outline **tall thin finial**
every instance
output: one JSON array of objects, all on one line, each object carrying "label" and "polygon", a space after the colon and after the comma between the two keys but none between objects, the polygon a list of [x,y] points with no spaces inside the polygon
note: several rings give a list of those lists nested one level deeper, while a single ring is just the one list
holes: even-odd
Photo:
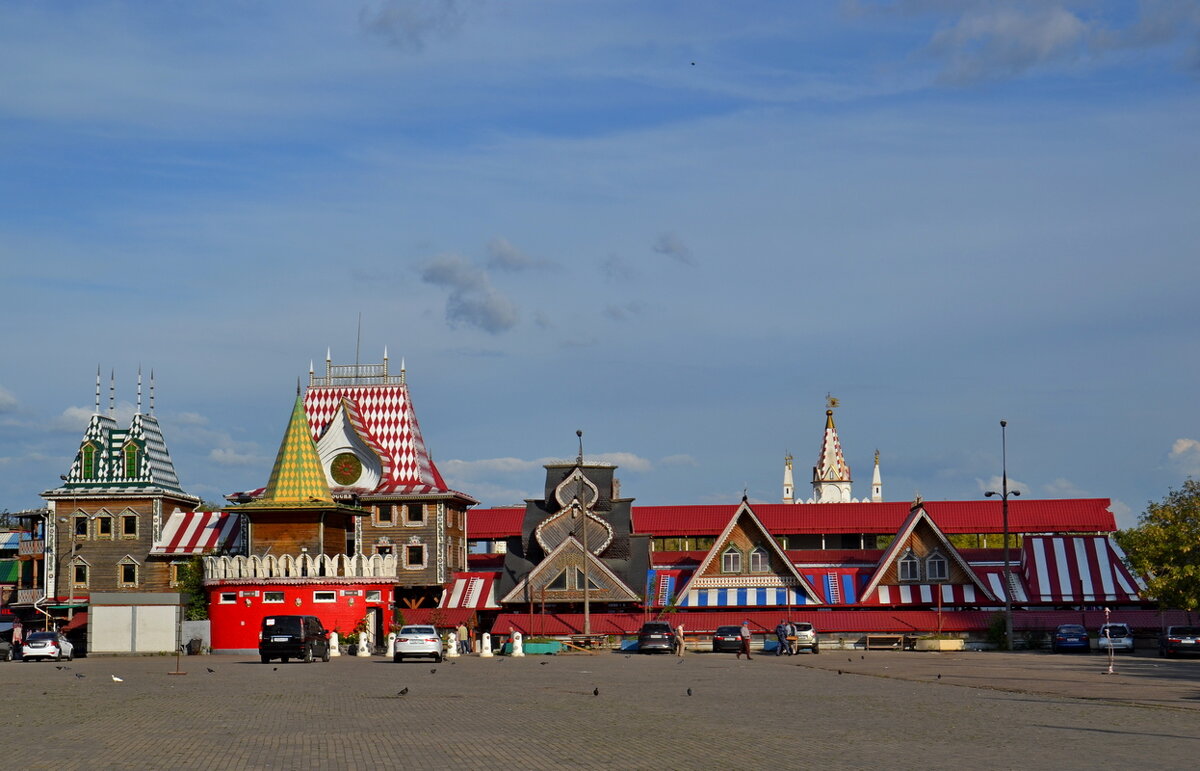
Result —
[{"label": "tall thin finial", "polygon": [[582,430],[577,430],[576,433],[578,439],[579,445],[579,451],[577,459],[577,465],[582,465],[584,455],[582,438],[583,434]]},{"label": "tall thin finial", "polygon": [[362,315],[361,310],[358,315],[358,321],[356,341],[355,366],[355,375],[357,378],[358,372],[358,367],[360,362],[361,330]]},{"label": "tall thin finial", "polygon": [[110,415],[115,412],[115,367],[110,372],[110,389],[109,412]]},{"label": "tall thin finial", "polygon": [[154,415],[155,405],[155,374],[153,368],[150,373],[149,404],[149,410],[151,415]]},{"label": "tall thin finial", "polygon": [[140,415],[142,406],[142,370],[139,364],[138,370],[136,400],[136,413]]},{"label": "tall thin finial", "polygon": [[400,381],[401,385],[406,385],[406,370],[405,359],[403,356],[401,361],[400,376]]},{"label": "tall thin finial", "polygon": [[299,376],[297,379],[296,389],[296,393],[298,397],[299,396],[301,392],[301,382]]},{"label": "tall thin finial", "polygon": [[101,396],[101,373],[100,366],[98,363],[97,367],[95,397],[95,414],[100,414]]},{"label": "tall thin finial", "polygon": [[836,408],[840,405],[840,400],[836,397],[832,397],[831,393],[827,392],[826,399],[827,408],[830,409]]}]

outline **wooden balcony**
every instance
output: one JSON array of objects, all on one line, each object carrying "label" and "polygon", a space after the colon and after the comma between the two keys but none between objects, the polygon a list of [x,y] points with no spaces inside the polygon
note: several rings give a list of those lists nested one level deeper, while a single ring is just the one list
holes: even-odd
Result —
[{"label": "wooden balcony", "polygon": [[31,605],[42,599],[45,595],[45,588],[33,588],[31,589],[19,589],[17,592],[17,599],[15,604],[22,605]]},{"label": "wooden balcony", "polygon": [[18,551],[18,557],[24,557],[31,556],[40,557],[44,555],[45,551],[45,543],[44,539],[19,540]]}]

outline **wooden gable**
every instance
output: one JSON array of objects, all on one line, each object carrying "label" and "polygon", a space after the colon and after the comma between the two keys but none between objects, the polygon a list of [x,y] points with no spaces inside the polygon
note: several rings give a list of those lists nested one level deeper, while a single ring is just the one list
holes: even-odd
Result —
[{"label": "wooden gable", "polygon": [[502,599],[500,603],[527,602],[582,602],[584,598],[583,582],[585,564],[587,581],[589,585],[588,600],[598,602],[636,602],[642,597],[631,589],[598,558],[584,550],[581,543],[570,535],[555,550],[548,555]]}]

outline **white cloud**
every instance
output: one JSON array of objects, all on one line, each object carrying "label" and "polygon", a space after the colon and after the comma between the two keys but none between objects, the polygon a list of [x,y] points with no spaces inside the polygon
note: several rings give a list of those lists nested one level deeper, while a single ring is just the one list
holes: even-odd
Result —
[{"label": "white cloud", "polygon": [[1042,486],[1047,498],[1079,498],[1088,497],[1086,492],[1069,480],[1062,478],[1057,478],[1051,482]]},{"label": "white cloud", "polygon": [[1191,476],[1200,476],[1200,441],[1188,438],[1179,438],[1173,444],[1169,456],[1169,460],[1172,466],[1184,474]]},{"label": "white cloud", "polygon": [[[1002,477],[998,476],[993,476],[986,480],[977,478],[976,481],[978,488],[981,492],[995,491],[998,495],[1002,489]],[[1008,479],[1008,488],[1011,499],[1013,491],[1019,491],[1021,496],[1030,496],[1031,486],[1010,477]]]},{"label": "white cloud", "polygon": [[14,395],[2,387],[0,387],[0,413],[9,412],[14,411],[18,406],[18,401]]},{"label": "white cloud", "polygon": [[57,416],[50,419],[49,426],[51,430],[62,432],[83,432],[95,411],[91,408],[77,407],[69,407]]},{"label": "white cloud", "polygon": [[690,249],[675,233],[661,233],[652,244],[653,251],[670,257],[686,265],[694,265],[695,261]]},{"label": "white cloud", "polygon": [[697,467],[699,464],[695,458],[688,454],[676,454],[664,457],[660,460],[660,464],[664,466],[678,466]]},{"label": "white cloud", "polygon": [[1112,499],[1110,505],[1110,509],[1114,515],[1118,529],[1128,529],[1137,525],[1137,516],[1132,508],[1120,500]]},{"label": "white cloud", "polygon": [[498,236],[490,239],[487,245],[488,259],[488,266],[494,268],[511,272],[517,272],[531,269],[547,267],[551,264],[546,260],[534,257],[519,249],[506,239]]},{"label": "white cloud", "polygon": [[516,325],[519,313],[515,304],[493,287],[487,273],[461,256],[454,254],[441,254],[430,261],[421,269],[421,277],[426,283],[451,289],[445,305],[445,317],[451,327],[466,325],[494,334],[509,330]]},{"label": "white cloud", "polygon": [[264,456],[248,453],[239,452],[230,448],[213,448],[207,456],[212,462],[220,466],[237,466],[270,462],[271,459]]}]

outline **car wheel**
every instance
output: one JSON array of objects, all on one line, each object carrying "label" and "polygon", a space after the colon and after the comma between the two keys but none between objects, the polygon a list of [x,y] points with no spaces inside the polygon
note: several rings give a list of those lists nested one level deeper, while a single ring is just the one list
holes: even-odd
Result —
[{"label": "car wheel", "polygon": [[270,663],[271,659],[272,658],[266,655],[261,655],[260,658],[262,664],[266,664]]},{"label": "car wheel", "polygon": [[815,655],[820,653],[819,645],[815,644],[814,644],[812,648],[812,653]]},{"label": "car wheel", "polygon": [[443,656],[440,652],[434,656],[434,659],[435,663],[441,663],[443,660]]},{"label": "car wheel", "polygon": [[402,663],[404,657],[400,654],[393,654],[393,663]]},{"label": "car wheel", "polygon": [[280,660],[281,660],[281,663],[285,664],[289,662],[290,657],[286,656],[282,656]]},{"label": "car wheel", "polygon": [[69,662],[73,661],[73,649],[72,652],[67,654],[66,660]]},{"label": "car wheel", "polygon": [[329,662],[331,658],[330,647],[326,645],[324,652],[321,658],[323,662]]}]

